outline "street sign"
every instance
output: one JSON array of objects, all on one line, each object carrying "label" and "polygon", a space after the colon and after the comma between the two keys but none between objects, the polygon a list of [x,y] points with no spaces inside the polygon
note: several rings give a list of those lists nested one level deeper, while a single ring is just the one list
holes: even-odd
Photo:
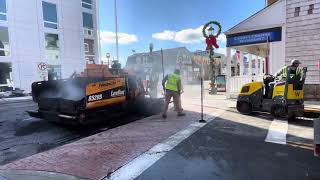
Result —
[{"label": "street sign", "polygon": [[44,71],[45,70],[49,67],[48,66],[46,63],[43,62],[39,62],[41,63],[38,63],[38,68],[40,71]]},{"label": "street sign", "polygon": [[37,64],[38,74],[38,78],[39,76],[38,80],[43,81],[49,80],[48,79],[48,64],[43,62],[41,62]]},{"label": "street sign", "polygon": [[229,35],[227,35],[227,47],[237,46],[244,45],[254,44],[263,43],[273,42],[282,40],[282,29],[281,27],[277,27],[277,28],[266,29],[254,31],[247,32]]}]

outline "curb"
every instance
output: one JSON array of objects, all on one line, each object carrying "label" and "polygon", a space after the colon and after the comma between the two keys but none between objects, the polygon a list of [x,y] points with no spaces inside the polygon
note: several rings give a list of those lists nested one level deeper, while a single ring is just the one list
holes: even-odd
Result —
[{"label": "curb", "polygon": [[88,180],[85,178],[83,178],[65,174],[55,172],[41,171],[21,170],[10,170],[6,171],[0,171],[0,180],[50,180],[75,180]]}]

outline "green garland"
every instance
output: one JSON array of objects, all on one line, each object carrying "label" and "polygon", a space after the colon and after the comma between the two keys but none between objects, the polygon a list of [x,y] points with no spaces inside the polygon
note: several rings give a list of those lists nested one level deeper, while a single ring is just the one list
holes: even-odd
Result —
[{"label": "green garland", "polygon": [[204,25],[202,32],[204,37],[207,38],[208,38],[208,35],[206,33],[206,29],[207,29],[209,25],[213,24],[217,26],[218,26],[219,29],[217,34],[213,36],[217,38],[221,33],[222,29],[222,27],[220,23],[216,21],[211,21],[209,22],[208,23]]}]

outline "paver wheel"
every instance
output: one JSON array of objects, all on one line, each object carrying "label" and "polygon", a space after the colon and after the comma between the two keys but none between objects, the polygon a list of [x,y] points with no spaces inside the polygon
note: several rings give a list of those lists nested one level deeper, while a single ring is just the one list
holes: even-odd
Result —
[{"label": "paver wheel", "polygon": [[252,106],[247,102],[237,102],[237,110],[242,114],[248,115],[252,113]]}]

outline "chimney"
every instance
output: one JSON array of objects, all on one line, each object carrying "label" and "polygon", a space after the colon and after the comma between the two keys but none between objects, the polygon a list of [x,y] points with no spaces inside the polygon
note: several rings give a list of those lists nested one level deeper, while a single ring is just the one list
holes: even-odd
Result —
[{"label": "chimney", "polygon": [[266,6],[268,6],[272,4],[277,1],[279,0],[266,0]]}]

